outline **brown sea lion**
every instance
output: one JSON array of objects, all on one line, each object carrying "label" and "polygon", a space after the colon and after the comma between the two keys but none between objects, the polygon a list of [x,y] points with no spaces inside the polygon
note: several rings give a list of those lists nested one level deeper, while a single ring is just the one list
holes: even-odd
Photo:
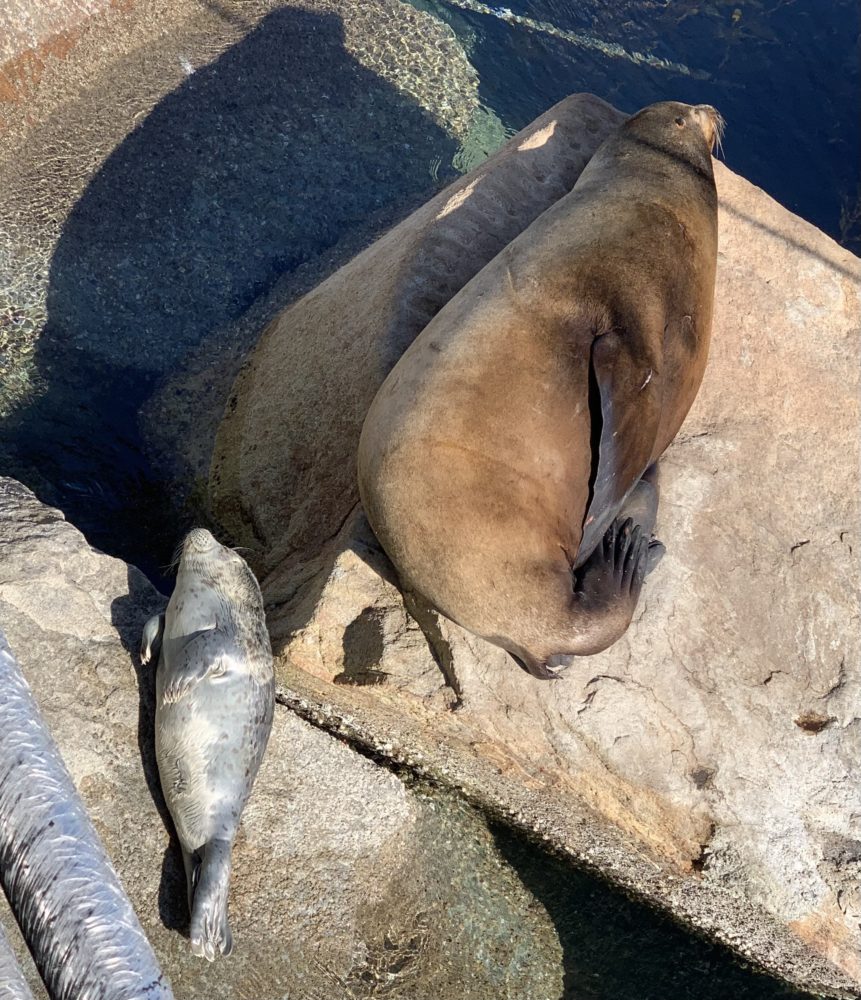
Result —
[{"label": "brown sea lion", "polygon": [[648,107],[625,121],[597,150],[575,186],[487,265],[423,330],[383,383],[365,419],[358,454],[359,489],[370,522],[407,589],[417,592],[455,622],[511,652],[537,677],[553,676],[564,656],[598,653],[619,638],[629,625],[646,571],[663,549],[648,547],[658,499],[654,463],[675,436],[698,390],[706,364],[712,317],[717,245],[717,201],[710,154],[723,122],[714,108],[667,102]]},{"label": "brown sea lion", "polygon": [[[479,166],[444,189],[276,318],[261,336],[234,385],[215,444],[209,488],[212,517],[235,541],[260,553],[254,568],[267,578],[276,567],[288,593],[295,589],[291,563],[318,554],[357,502],[355,460],[362,423],[378,389],[406,348],[442,307],[497,254],[557,200],[570,192],[595,150],[625,116],[595,96],[576,93],[548,110]],[[270,579],[266,598],[274,597]]]}]

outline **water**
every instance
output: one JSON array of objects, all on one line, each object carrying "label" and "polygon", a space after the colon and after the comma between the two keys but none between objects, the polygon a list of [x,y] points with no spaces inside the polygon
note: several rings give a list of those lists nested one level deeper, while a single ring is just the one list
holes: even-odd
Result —
[{"label": "water", "polygon": [[579,0],[511,0],[507,6],[464,0],[415,0],[416,5],[445,20],[462,40],[479,75],[481,98],[509,130],[518,130],[553,103],[574,91],[591,91],[630,113],[652,102],[670,99],[715,105],[726,119],[725,162],[788,207],[858,253],[861,249],[861,112],[858,48],[861,7],[855,0],[710,0]]},{"label": "water", "polygon": [[[694,937],[675,924],[613,890],[601,880],[551,856],[518,833],[488,820],[457,796],[406,778],[423,810],[415,848],[422,861],[413,875],[420,884],[422,933],[414,933],[388,952],[389,982],[375,993],[376,981],[355,976],[357,998],[384,996],[397,1000],[450,1000],[455,997],[495,1000],[726,1000],[811,1000],[806,996],[736,963],[725,949]],[[381,958],[375,955],[368,965],[379,967]]]}]

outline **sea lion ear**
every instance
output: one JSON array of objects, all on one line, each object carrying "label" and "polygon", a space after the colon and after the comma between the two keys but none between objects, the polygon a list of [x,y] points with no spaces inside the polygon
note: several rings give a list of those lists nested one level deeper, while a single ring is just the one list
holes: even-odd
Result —
[{"label": "sea lion ear", "polygon": [[645,337],[626,335],[624,330],[614,329],[595,338],[591,347],[589,386],[589,405],[592,424],[592,476],[590,482],[590,498],[577,559],[578,565],[594,550],[617,515],[626,497],[651,463],[661,416],[661,380],[656,361],[643,350]]}]

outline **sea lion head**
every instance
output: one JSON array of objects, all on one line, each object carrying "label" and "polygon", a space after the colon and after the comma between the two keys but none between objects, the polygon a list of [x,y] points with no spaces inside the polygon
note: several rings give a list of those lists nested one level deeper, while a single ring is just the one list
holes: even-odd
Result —
[{"label": "sea lion head", "polygon": [[622,130],[628,137],[680,159],[693,163],[700,167],[708,167],[707,172],[711,174],[710,158],[712,149],[720,143],[724,128],[724,119],[714,107],[705,104],[693,106],[679,102],[661,102],[649,106],[634,115],[623,124]]}]

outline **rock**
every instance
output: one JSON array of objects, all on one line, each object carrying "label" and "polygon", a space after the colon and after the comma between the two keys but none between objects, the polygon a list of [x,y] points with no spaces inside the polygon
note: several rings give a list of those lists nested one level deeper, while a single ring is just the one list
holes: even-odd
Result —
[{"label": "rock", "polygon": [[[858,996],[861,984],[861,792],[857,771],[861,752],[858,493],[861,266],[855,257],[719,164],[720,250],[711,360],[697,402],[664,460],[658,531],[668,554],[645,588],[641,609],[624,639],[602,655],[578,660],[558,683],[541,683],[522,672],[504,653],[441,619],[422,615],[441,667],[403,605],[390,568],[356,510],[315,559],[286,558],[263,579],[284,698],[309,718],[428,773],[543,837],[552,845],[793,983],[832,996]],[[379,355],[390,356],[387,326],[376,343],[364,332],[367,362],[352,365],[350,395],[296,411],[292,450],[270,449],[264,434],[234,507],[282,557],[302,538],[322,538],[346,503],[352,469],[334,470],[317,443],[352,431],[360,400],[372,396],[380,376]],[[271,374],[268,397],[244,378],[235,407],[279,412],[285,398],[307,399],[302,366],[294,378],[287,363]],[[340,287],[330,280],[301,307],[329,317]],[[313,506],[292,508],[297,479],[316,484]],[[284,482],[283,518],[294,517],[279,530],[274,484]],[[330,459],[345,466],[350,455],[341,444]]]},{"label": "rock", "polygon": [[356,500],[355,453],[364,416],[375,393],[398,357],[438,310],[495,254],[573,185],[592,153],[622,115],[598,98],[576,94],[559,103],[510,140],[485,163],[455,182],[275,319],[264,332],[234,384],[216,440],[209,486],[212,516],[239,542],[254,549],[257,568],[266,570],[317,552],[338,530]]},{"label": "rock", "polygon": [[[396,777],[278,705],[270,743],[235,846],[230,911],[236,952],[211,965],[192,956],[186,936],[185,888],[179,851],[158,783],[153,744],[153,671],[140,667],[136,652],[143,622],[166,603],[137,570],[92,549],[78,531],[14,480],[0,478],[0,620],[82,797],[178,998],[230,996],[277,1000],[285,995],[309,997],[408,996],[420,1000],[457,995],[483,1000],[496,1000],[503,982],[518,996],[558,996],[563,985],[559,943],[551,920],[511,869],[502,865],[491,834],[473,811],[410,790]],[[46,996],[3,902],[0,915],[37,997]]]}]

